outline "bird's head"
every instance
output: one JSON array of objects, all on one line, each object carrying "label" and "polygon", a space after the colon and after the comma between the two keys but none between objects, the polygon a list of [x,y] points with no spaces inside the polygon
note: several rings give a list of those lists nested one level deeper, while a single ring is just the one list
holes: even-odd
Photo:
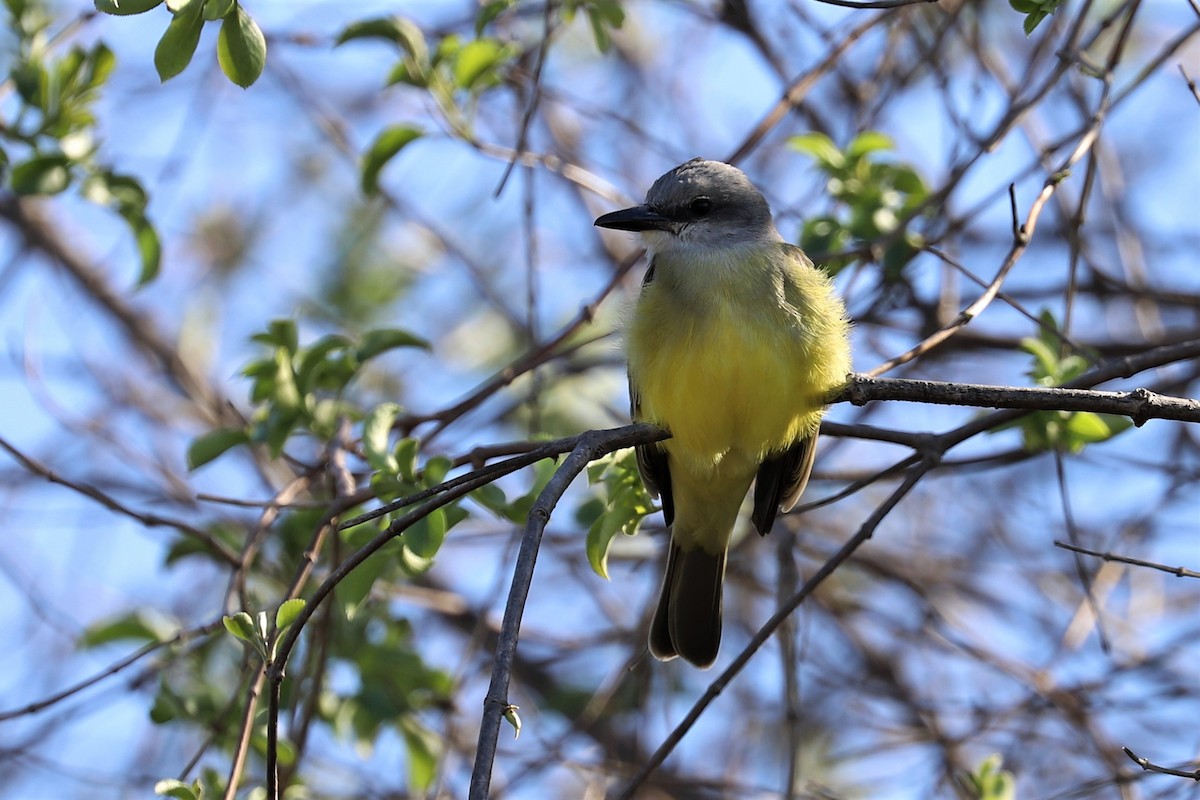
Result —
[{"label": "bird's head", "polygon": [[596,226],[641,233],[648,248],[655,252],[673,249],[721,249],[757,243],[765,239],[778,240],[767,201],[741,170],[728,164],[696,158],[679,165],[656,180],[649,190],[644,204],[603,215],[594,222]]}]

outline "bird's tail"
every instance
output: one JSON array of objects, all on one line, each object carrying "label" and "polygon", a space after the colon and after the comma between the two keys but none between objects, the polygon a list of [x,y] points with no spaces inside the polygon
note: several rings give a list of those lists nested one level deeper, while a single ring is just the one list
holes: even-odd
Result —
[{"label": "bird's tail", "polygon": [[715,661],[720,645],[722,622],[722,591],[726,562],[726,550],[716,555],[706,552],[700,546],[685,550],[673,537],[670,547],[665,578],[649,635],[649,650],[657,659],[666,660],[679,656],[699,668],[707,668]]}]

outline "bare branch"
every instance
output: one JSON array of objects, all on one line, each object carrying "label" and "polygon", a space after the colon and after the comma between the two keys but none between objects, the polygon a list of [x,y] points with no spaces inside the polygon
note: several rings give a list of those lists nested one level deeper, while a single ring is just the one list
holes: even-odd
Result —
[{"label": "bare branch", "polygon": [[1166,396],[1144,389],[1120,392],[1063,388],[1013,387],[950,383],[905,379],[884,379],[853,376],[848,385],[834,396],[834,400],[846,400],[856,405],[863,405],[874,400],[898,400],[949,405],[995,408],[1106,413],[1130,417],[1139,426],[1149,419],[1165,419],[1200,423],[1200,401]]},{"label": "bare branch", "polygon": [[606,431],[590,431],[580,436],[575,447],[539,495],[529,513],[517,560],[499,637],[489,689],[486,695],[469,795],[472,800],[487,800],[493,764],[503,714],[510,705],[508,691],[521,623],[543,532],[553,510],[570,484],[594,459],[616,450],[665,438],[665,432],[650,425],[639,424]]},{"label": "bare branch", "polygon": [[17,449],[4,438],[0,436],[0,448],[6,451],[25,469],[51,483],[66,487],[98,503],[113,512],[130,518],[149,528],[160,527],[169,527],[200,542],[216,557],[232,566],[237,566],[239,558],[230,548],[207,531],[180,520],[149,513],[135,511],[93,485],[67,478]]},{"label": "bare branch", "polygon": [[1055,546],[1081,554],[1092,556],[1106,561],[1115,562],[1158,570],[1177,577],[1200,578],[1200,572],[1195,571],[1181,566],[1171,567],[1159,563],[1142,560],[1109,552],[1102,552],[1082,547],[1072,544],[1056,540]]},{"label": "bare branch", "polygon": [[1200,783],[1200,768],[1191,771],[1183,769],[1164,767],[1156,764],[1143,757],[1139,756],[1127,747],[1121,747],[1124,753],[1144,770],[1163,774],[1191,779]]}]

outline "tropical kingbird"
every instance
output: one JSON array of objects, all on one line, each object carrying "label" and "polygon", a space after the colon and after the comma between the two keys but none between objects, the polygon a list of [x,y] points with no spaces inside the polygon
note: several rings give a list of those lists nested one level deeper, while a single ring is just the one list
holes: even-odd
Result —
[{"label": "tropical kingbird", "polygon": [[632,418],[665,427],[672,434],[668,441],[636,448],[640,474],[650,493],[660,496],[671,539],[665,578],[649,635],[649,651],[660,660],[680,657],[704,669],[717,657],[721,633],[722,586],[731,535],[740,506],[755,479],[752,521],[761,535],[769,532],[780,509],[786,512],[796,503],[809,478],[825,396],[844,383],[851,368],[846,313],[827,275],[777,232],[766,200],[739,168],[698,158],[672,169],[652,184],[644,204],[600,216],[595,225],[640,233],[651,260],[626,333]]}]

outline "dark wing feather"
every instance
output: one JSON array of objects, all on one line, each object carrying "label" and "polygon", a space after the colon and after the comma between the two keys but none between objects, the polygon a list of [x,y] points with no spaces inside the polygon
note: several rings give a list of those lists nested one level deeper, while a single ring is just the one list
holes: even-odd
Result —
[{"label": "dark wing feather", "polygon": [[[635,450],[640,475],[648,491],[652,494],[661,498],[666,525],[673,523],[674,509],[671,488],[671,481],[666,452],[656,444],[636,446]],[[632,375],[628,374],[631,414],[632,419],[636,421],[641,420],[640,398],[635,387]],[[652,259],[643,278],[642,285],[643,289],[653,281],[655,276],[655,263]]]},{"label": "dark wing feather", "polygon": [[813,465],[816,449],[816,433],[795,442],[786,450],[768,458],[759,466],[754,493],[752,520],[760,535],[766,535],[771,529],[781,506],[791,506],[797,500],[807,484]]},{"label": "dark wing feather", "polygon": [[[648,491],[661,499],[665,521],[668,526],[673,522],[674,510],[671,488],[671,480],[666,452],[656,443],[635,446],[636,458],[640,476]],[[641,419],[640,410],[640,399],[637,394],[630,375],[630,390],[631,416],[635,421]]]}]

